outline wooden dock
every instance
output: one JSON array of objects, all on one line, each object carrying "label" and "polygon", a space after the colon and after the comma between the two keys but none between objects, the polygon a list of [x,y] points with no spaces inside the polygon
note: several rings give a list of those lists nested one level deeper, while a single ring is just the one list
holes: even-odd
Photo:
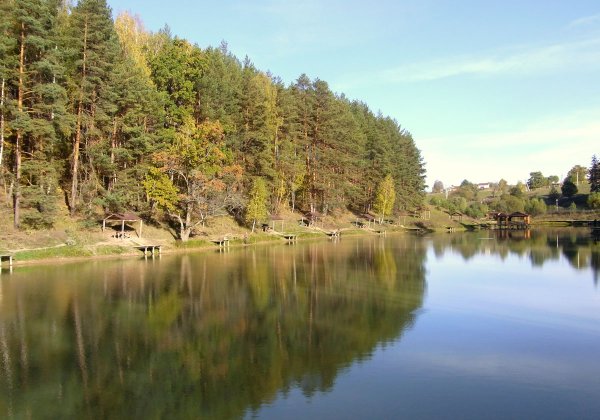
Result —
[{"label": "wooden dock", "polygon": [[10,269],[13,265],[13,261],[14,257],[12,255],[8,254],[3,254],[1,255],[0,256],[0,268],[2,264],[2,262],[7,261],[8,261]]},{"label": "wooden dock", "polygon": [[281,235],[286,241],[291,242],[296,242],[298,237],[298,235],[294,234],[283,234]]},{"label": "wooden dock", "polygon": [[227,237],[223,237],[225,238],[220,238],[211,240],[211,242],[219,246],[219,248],[222,248],[229,247],[229,245],[230,239]]},{"label": "wooden dock", "polygon": [[134,248],[139,250],[143,252],[145,257],[146,256],[147,256],[149,252],[150,252],[153,257],[155,254],[155,250],[160,256],[161,252],[161,245],[139,245],[134,247]]},{"label": "wooden dock", "polygon": [[325,232],[327,236],[331,239],[338,238],[340,237],[341,233],[340,231],[332,231],[328,232]]}]

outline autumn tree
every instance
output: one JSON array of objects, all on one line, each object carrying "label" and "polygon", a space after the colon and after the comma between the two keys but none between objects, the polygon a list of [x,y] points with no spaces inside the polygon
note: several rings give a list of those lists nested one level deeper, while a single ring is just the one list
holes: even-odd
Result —
[{"label": "autumn tree", "polygon": [[379,216],[379,222],[382,223],[386,216],[390,215],[392,212],[396,198],[396,194],[394,185],[394,181],[391,175],[387,175],[380,183],[377,189],[374,204],[374,210]]},{"label": "autumn tree", "polygon": [[[239,193],[239,183],[242,171],[240,166],[232,162],[231,152],[225,148],[222,126],[217,122],[204,122],[198,125],[188,116],[176,133],[174,143],[165,150],[155,153],[155,162],[162,172],[168,176],[172,186],[168,185],[164,177],[157,177],[157,182],[153,188],[149,188],[151,179],[146,179],[146,192],[149,198],[160,204],[179,225],[179,233],[181,241],[187,241],[195,228],[203,224],[211,217],[240,206]],[[173,186],[178,192],[177,201],[174,203]]]},{"label": "autumn tree", "polygon": [[263,179],[259,177],[254,179],[252,186],[249,193],[248,202],[245,213],[245,222],[252,225],[252,232],[254,232],[255,226],[257,221],[260,221],[265,219],[268,213],[267,206],[267,188]]}]

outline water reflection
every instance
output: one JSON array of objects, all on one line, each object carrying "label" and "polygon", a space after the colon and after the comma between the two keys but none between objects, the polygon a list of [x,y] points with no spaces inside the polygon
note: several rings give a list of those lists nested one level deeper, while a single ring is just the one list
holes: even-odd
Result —
[{"label": "water reflection", "polygon": [[496,255],[505,260],[510,255],[516,255],[530,260],[532,266],[541,266],[550,261],[566,260],[570,266],[578,270],[592,270],[594,283],[597,284],[600,272],[600,243],[592,238],[586,229],[564,228],[566,229],[544,229],[528,231],[487,231],[467,234],[451,235],[440,235],[431,239],[431,245],[437,258],[441,258],[448,252],[458,252],[466,262],[477,255]]},{"label": "water reflection", "polygon": [[333,244],[326,242],[235,250],[220,254],[165,256],[161,260],[96,262],[49,267],[22,268],[0,280],[2,293],[0,303],[0,412],[9,417],[56,418],[72,417],[103,418],[148,417],[234,418],[298,387],[307,396],[331,390],[340,371],[358,361],[368,359],[376,346],[395,340],[413,324],[425,294],[425,243],[402,236],[393,239],[365,238]]}]

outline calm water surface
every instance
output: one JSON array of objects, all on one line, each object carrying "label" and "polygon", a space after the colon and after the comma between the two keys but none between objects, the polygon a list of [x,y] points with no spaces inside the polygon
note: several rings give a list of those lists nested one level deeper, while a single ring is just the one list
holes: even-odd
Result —
[{"label": "calm water surface", "polygon": [[458,418],[462,419],[501,418],[600,418],[600,294],[597,285],[600,268],[600,244],[593,244],[583,229],[496,235],[492,232],[415,237],[403,236],[344,238],[338,242],[317,242],[235,249],[228,252],[165,256],[155,260],[131,259],[3,270],[0,279],[0,418],[273,418]]}]

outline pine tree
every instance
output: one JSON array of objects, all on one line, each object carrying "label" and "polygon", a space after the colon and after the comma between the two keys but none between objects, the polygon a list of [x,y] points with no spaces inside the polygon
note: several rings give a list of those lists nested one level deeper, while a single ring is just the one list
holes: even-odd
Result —
[{"label": "pine tree", "polygon": [[593,155],[591,163],[588,174],[588,180],[590,184],[590,192],[595,193],[600,192],[600,163],[595,155]]},{"label": "pine tree", "polygon": [[0,3],[0,13],[3,17],[0,21],[0,176],[4,176],[4,167],[3,167],[5,151],[5,137],[7,129],[6,121],[8,113],[9,87],[8,83],[16,66],[16,54],[14,54],[16,39],[12,34],[12,29],[11,25],[13,21],[12,13],[14,5],[12,0],[8,0]]},{"label": "pine tree", "polygon": [[[52,151],[57,139],[57,129],[64,128],[65,109],[65,90],[57,81],[63,73],[57,53],[58,48],[55,27],[58,10],[58,2],[47,0],[14,0],[11,13],[8,17],[11,23],[6,32],[16,40],[12,54],[10,50],[2,52],[8,56],[3,74],[8,77],[6,87],[15,103],[12,109],[9,124],[12,130],[14,167],[13,172],[13,214],[15,227],[20,227],[23,192],[24,152],[28,160],[40,160],[40,164],[27,163],[27,185],[31,186],[56,182],[46,178],[52,174],[43,168],[52,160]],[[48,188],[48,193],[54,192],[57,188]],[[31,173],[32,168],[40,168]]]},{"label": "pine tree", "polygon": [[275,177],[275,153],[278,130],[281,124],[280,119],[277,114],[277,91],[269,77],[257,71],[247,62],[243,72],[243,88],[241,102],[241,131],[240,142],[237,147],[241,161],[247,175],[256,176],[263,176],[272,183]]},{"label": "pine tree", "polygon": [[[102,148],[101,142],[110,136],[112,129],[112,116],[115,112],[115,94],[110,83],[115,63],[119,57],[119,46],[110,11],[105,0],[81,0],[73,10],[69,18],[69,30],[66,48],[71,52],[69,75],[71,104],[75,117],[75,125],[72,142],[71,165],[71,181],[69,203],[71,214],[74,214],[79,203],[80,187],[80,180],[86,182],[87,196],[86,202],[90,202],[96,194],[96,190],[100,187],[94,159],[99,157],[94,151]],[[82,156],[87,167],[85,171],[81,171]]]}]

